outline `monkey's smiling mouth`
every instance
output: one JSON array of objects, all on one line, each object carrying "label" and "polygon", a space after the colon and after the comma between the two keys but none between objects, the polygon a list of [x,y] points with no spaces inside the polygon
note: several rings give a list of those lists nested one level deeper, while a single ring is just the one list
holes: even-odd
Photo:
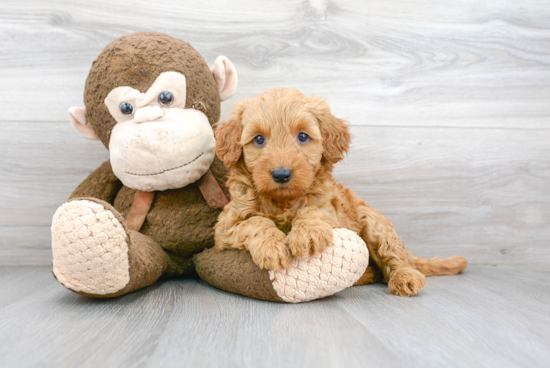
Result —
[{"label": "monkey's smiling mouth", "polygon": [[178,169],[188,165],[195,161],[199,158],[205,153],[203,151],[202,153],[192,160],[182,165],[168,169],[164,170],[160,172],[148,174],[141,174],[133,173],[126,171],[124,171],[128,174],[138,176],[152,176],[162,174],[166,172]]}]

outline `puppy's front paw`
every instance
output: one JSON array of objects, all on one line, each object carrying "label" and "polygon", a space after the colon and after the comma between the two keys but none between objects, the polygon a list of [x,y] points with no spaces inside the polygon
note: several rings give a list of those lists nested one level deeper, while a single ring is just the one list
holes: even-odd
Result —
[{"label": "puppy's front paw", "polygon": [[292,254],[297,257],[302,258],[313,256],[321,253],[328,247],[332,245],[333,241],[333,228],[327,223],[320,220],[302,220],[293,227],[286,239],[286,243]]},{"label": "puppy's front paw", "polygon": [[402,296],[413,296],[417,294],[422,290],[426,283],[424,275],[418,271],[412,268],[405,267],[397,269],[393,272],[388,283],[388,287],[391,294]]},{"label": "puppy's front paw", "polygon": [[249,240],[248,241],[247,247],[254,261],[260,268],[270,270],[277,270],[283,268],[285,269],[289,267],[293,259],[291,254],[284,242],[285,238],[284,233],[277,229],[269,229]]}]

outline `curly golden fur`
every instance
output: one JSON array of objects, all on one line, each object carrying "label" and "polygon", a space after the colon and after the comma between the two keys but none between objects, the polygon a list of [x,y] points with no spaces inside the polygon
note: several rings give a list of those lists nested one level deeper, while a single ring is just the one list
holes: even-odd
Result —
[{"label": "curly golden fur", "polygon": [[[308,257],[322,252],[333,243],[332,228],[347,228],[359,234],[367,244],[372,260],[366,272],[356,285],[386,280],[391,293],[403,296],[414,296],[425,286],[425,275],[450,275],[464,271],[468,262],[457,255],[447,259],[434,258],[430,260],[409,256],[389,220],[364,202],[352,191],[334,180],[332,175],[333,165],[342,160],[350,146],[350,132],[346,123],[332,115],[326,102],[318,97],[308,98],[297,90],[285,89],[273,89],[255,98],[235,104],[230,121],[218,123],[216,127],[217,153],[230,170],[228,184],[232,200],[224,209],[215,228],[216,249],[220,251],[228,248],[247,249],[260,267],[267,269],[287,268],[294,257]],[[281,168],[292,171],[290,181],[283,183],[276,183],[271,171]],[[298,133],[306,133],[310,140],[304,143],[297,140]],[[260,147],[253,140],[261,134],[266,142]]]}]

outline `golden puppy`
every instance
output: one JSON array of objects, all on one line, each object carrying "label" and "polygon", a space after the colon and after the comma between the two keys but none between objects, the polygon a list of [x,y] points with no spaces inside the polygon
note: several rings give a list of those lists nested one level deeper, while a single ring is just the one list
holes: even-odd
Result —
[{"label": "golden puppy", "polygon": [[419,257],[410,257],[397,235],[391,222],[359,198],[354,192],[335,181],[332,175],[333,165],[342,159],[350,146],[350,132],[344,121],[333,116],[324,100],[319,98],[309,98],[296,90],[282,89],[269,90],[264,95],[235,104],[230,121],[218,123],[215,131],[218,155],[230,170],[228,184],[232,200],[224,209],[215,228],[216,249],[220,251],[228,248],[247,249],[260,267],[267,269],[287,268],[294,257],[307,257],[323,252],[333,241],[333,228],[347,228],[359,234],[368,246],[371,260],[366,272],[356,284],[366,284],[385,279],[392,294],[414,296],[425,286],[425,275],[452,275],[463,271],[468,263],[463,257],[454,256],[447,259],[435,258],[429,260]]}]

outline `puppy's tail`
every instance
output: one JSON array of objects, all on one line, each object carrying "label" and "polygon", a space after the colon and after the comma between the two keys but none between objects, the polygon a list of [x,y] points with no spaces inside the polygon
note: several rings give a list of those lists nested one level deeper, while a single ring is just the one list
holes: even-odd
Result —
[{"label": "puppy's tail", "polygon": [[467,266],[467,260],[460,256],[453,256],[445,259],[438,257],[436,257],[429,259],[413,256],[415,257],[409,257],[409,261],[411,266],[426,276],[449,275],[454,275],[463,271]]}]

